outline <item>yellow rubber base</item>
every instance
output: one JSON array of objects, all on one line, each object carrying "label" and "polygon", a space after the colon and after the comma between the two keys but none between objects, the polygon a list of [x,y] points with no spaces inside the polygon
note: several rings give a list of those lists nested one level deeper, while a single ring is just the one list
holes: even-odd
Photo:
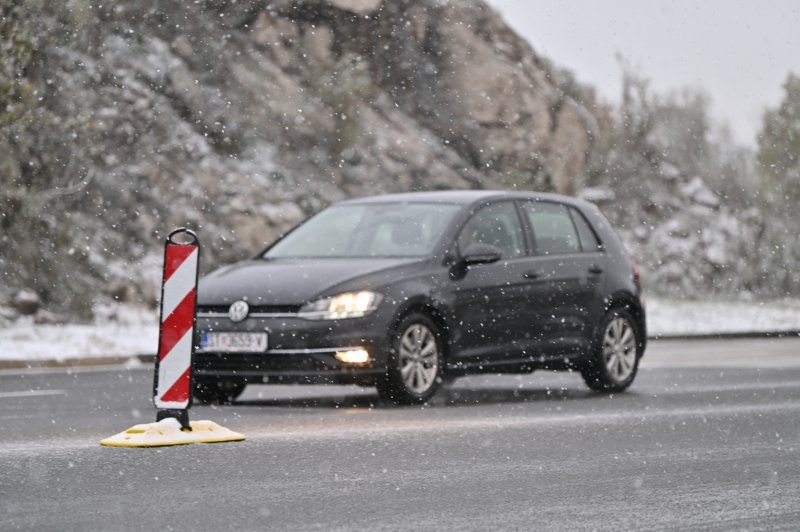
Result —
[{"label": "yellow rubber base", "polygon": [[126,447],[151,447],[180,445],[196,443],[213,443],[235,441],[240,441],[245,439],[244,435],[234,432],[209,420],[191,421],[192,431],[183,430],[178,420],[171,418],[166,418],[154,423],[136,425],[123,432],[102,440],[100,444],[105,446]]}]

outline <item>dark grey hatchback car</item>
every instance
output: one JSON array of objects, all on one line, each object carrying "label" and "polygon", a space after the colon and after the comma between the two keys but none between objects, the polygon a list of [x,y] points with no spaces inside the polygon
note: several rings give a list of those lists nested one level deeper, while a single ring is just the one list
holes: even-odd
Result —
[{"label": "dark grey hatchback car", "polygon": [[602,391],[623,391],[633,382],[646,342],[645,314],[637,268],[597,207],[584,201],[552,194],[480,191],[449,191],[387,195],[352,200],[332,205],[305,221],[252,259],[224,267],[204,277],[199,284],[197,336],[194,361],[195,397],[204,402],[233,401],[248,383],[349,383],[376,387],[383,398],[400,404],[427,401],[443,382],[465,374],[529,372],[539,368],[579,370],[590,388]]}]

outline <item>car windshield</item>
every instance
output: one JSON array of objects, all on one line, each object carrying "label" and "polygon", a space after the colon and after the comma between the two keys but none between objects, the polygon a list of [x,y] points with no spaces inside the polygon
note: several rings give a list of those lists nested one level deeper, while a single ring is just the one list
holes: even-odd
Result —
[{"label": "car windshield", "polygon": [[323,210],[286,236],[264,253],[263,258],[314,257],[417,257],[429,255],[444,231],[459,209],[458,205],[434,203],[398,203],[394,204],[378,203],[333,206]]}]

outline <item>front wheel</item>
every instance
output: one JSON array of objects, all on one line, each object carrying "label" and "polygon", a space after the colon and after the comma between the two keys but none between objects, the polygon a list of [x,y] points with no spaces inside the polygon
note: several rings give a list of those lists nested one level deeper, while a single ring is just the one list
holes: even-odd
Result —
[{"label": "front wheel", "polygon": [[634,320],[629,312],[623,309],[614,309],[607,313],[599,330],[599,336],[595,341],[591,357],[581,371],[585,383],[594,390],[606,392],[620,392],[626,389],[633,381],[638,370],[639,358],[639,341]]},{"label": "front wheel", "polygon": [[433,396],[441,382],[443,359],[443,344],[439,329],[426,315],[419,313],[411,313],[398,324],[392,343],[387,363],[387,372],[377,383],[378,394],[385,400],[398,404],[406,404],[423,403]]},{"label": "front wheel", "polygon": [[195,378],[193,396],[202,404],[228,404],[234,401],[244,390],[246,386],[246,382],[242,379],[202,378]]}]

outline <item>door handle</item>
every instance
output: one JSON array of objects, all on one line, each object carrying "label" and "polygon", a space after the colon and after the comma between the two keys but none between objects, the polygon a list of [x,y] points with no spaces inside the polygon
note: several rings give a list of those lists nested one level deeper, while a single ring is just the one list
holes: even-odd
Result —
[{"label": "door handle", "polygon": [[524,273],[523,276],[526,279],[536,279],[542,277],[544,274],[544,272],[540,270],[532,270]]},{"label": "door handle", "polygon": [[592,264],[588,269],[589,274],[595,274],[595,275],[603,273],[603,268],[596,264]]}]

